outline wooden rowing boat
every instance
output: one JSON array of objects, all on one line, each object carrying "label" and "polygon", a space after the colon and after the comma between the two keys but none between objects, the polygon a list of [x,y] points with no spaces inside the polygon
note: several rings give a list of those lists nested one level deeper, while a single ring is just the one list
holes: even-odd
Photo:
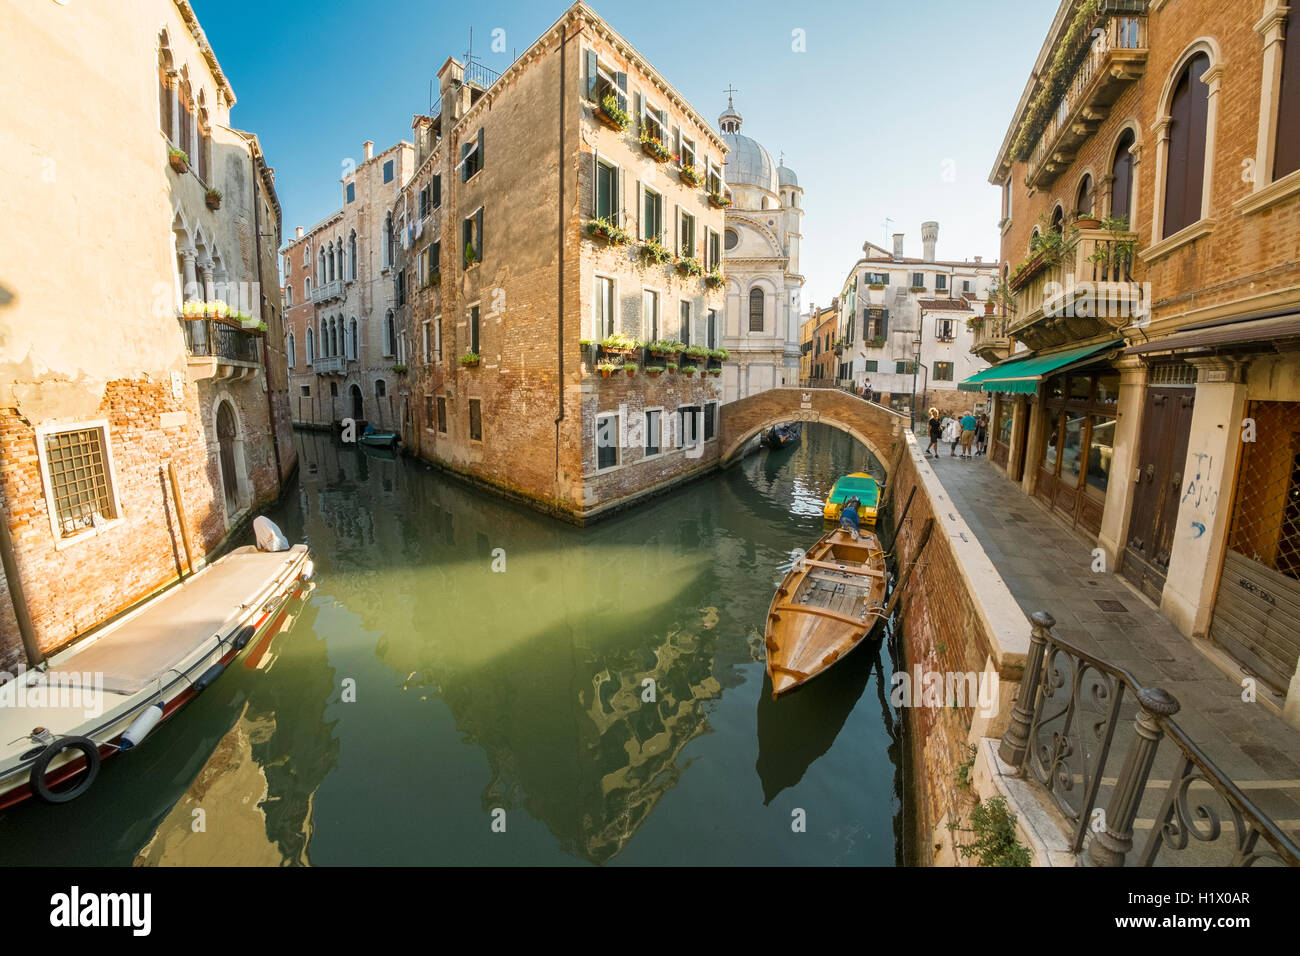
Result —
[{"label": "wooden rowing boat", "polygon": [[796,689],[840,660],[878,626],[883,617],[888,578],[883,550],[874,532],[862,531],[855,542],[849,530],[837,529],[823,536],[805,556],[797,560],[778,588],[770,607],[766,628],[767,668],[775,698]]}]

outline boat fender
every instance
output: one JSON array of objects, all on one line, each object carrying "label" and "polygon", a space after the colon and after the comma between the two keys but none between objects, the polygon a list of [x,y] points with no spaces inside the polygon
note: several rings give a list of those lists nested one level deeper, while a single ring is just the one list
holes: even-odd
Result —
[{"label": "boat fender", "polygon": [[[69,802],[84,793],[93,783],[99,770],[101,761],[98,746],[85,736],[67,736],[56,740],[44,749],[32,765],[30,771],[30,784],[37,797],[46,803],[57,804]],[[45,779],[46,770],[57,755],[68,749],[78,750],[84,755],[86,763],[82,776],[76,786],[68,790],[56,792],[51,790]]]},{"label": "boat fender", "polygon": [[309,557],[302,566],[300,574],[300,580],[305,582],[310,581],[314,573],[314,563]]},{"label": "boat fender", "polygon": [[139,714],[122,735],[120,746],[120,750],[125,751],[137,746],[161,720],[164,714],[164,710],[162,701],[156,701]]},{"label": "boat fender", "polygon": [[240,650],[245,647],[255,634],[255,628],[251,625],[247,625],[234,635],[231,643],[235,649]]},{"label": "boat fender", "polygon": [[224,671],[226,664],[222,662],[217,662],[210,667],[198,678],[194,682],[193,686],[196,691],[202,691],[212,684]]}]

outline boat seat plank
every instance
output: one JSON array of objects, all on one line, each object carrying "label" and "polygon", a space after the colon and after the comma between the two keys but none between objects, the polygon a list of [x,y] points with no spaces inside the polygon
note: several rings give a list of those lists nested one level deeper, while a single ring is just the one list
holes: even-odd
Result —
[{"label": "boat seat plank", "polygon": [[788,611],[790,612],[812,614],[839,621],[857,628],[866,628],[872,624],[874,615],[870,612],[864,618],[857,618],[846,615],[821,607],[806,605],[787,604],[779,604],[775,610],[779,613]]},{"label": "boat seat plank", "polygon": [[864,567],[847,565],[842,567],[836,563],[805,558],[803,563],[810,567],[824,569],[844,574],[859,576],[883,578],[885,573]]}]

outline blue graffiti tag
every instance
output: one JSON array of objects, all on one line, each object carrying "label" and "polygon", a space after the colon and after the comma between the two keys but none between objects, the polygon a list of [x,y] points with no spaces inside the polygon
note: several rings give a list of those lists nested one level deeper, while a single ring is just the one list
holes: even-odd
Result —
[{"label": "blue graffiti tag", "polygon": [[1196,539],[1202,536],[1206,531],[1206,526],[1200,522],[1192,522],[1193,533],[1192,538]]}]

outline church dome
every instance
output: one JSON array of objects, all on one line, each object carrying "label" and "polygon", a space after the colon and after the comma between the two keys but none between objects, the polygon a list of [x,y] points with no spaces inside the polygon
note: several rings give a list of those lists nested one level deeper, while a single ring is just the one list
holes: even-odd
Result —
[{"label": "church dome", "polygon": [[799,185],[797,176],[794,171],[783,165],[780,165],[777,170],[780,185],[798,187]]},{"label": "church dome", "polygon": [[760,187],[774,193],[779,192],[776,165],[769,154],[756,140],[738,133],[724,133],[723,138],[729,149],[725,162],[725,180],[730,185],[748,185]]},{"label": "church dome", "polygon": [[725,160],[724,179],[730,185],[743,185],[756,186],[774,193],[779,193],[777,166],[768,152],[756,141],[740,133],[742,117],[734,107],[734,103],[729,99],[728,109],[719,116],[719,126],[722,132],[722,137],[729,150]]}]

